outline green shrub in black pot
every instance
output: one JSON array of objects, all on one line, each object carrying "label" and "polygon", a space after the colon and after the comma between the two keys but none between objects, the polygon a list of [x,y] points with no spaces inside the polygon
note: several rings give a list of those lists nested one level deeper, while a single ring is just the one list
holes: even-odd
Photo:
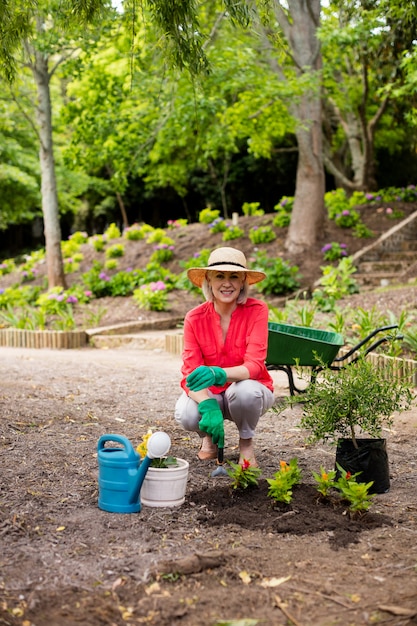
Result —
[{"label": "green shrub in black pot", "polygon": [[315,442],[321,440],[337,444],[336,461],[345,471],[352,473],[361,472],[358,480],[365,482],[373,481],[372,493],[383,493],[389,490],[390,484],[386,440],[381,437],[384,426],[388,428],[393,424],[394,413],[410,409],[414,399],[410,384],[400,378],[391,365],[383,369],[376,367],[363,356],[356,361],[337,371],[324,367],[313,384],[309,385],[303,397],[304,405],[300,426],[310,431],[309,442]]}]

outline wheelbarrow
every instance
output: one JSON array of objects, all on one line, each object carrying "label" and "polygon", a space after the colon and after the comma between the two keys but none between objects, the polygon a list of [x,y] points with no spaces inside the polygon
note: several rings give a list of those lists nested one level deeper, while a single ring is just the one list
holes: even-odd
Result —
[{"label": "wheelbarrow", "polygon": [[[393,339],[392,335],[386,334],[373,341],[378,334],[397,328],[398,324],[377,328],[342,356],[337,356],[340,349],[345,343],[342,335],[336,332],[280,323],[268,322],[268,344],[266,364],[268,370],[280,370],[285,372],[288,377],[290,393],[294,395],[303,391],[297,388],[294,381],[293,368],[304,367],[311,367],[311,373],[310,382],[314,383],[317,374],[325,367],[335,370],[340,369],[366,355],[383,343]],[[395,339],[402,338],[396,334]],[[360,351],[365,345],[365,351]]]}]

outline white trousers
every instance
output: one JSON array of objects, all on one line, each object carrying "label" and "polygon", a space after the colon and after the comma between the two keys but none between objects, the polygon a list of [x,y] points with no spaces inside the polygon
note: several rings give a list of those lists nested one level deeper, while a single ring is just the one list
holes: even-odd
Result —
[{"label": "white trousers", "polygon": [[[271,408],[274,402],[274,394],[264,385],[257,381],[249,379],[233,383],[223,392],[219,394],[208,393],[217,401],[225,419],[230,420],[236,424],[240,438],[245,439],[252,438],[261,415]],[[175,418],[183,427],[187,431],[197,432],[202,437],[206,434],[199,430],[199,423],[201,416],[198,410],[198,403],[193,400],[183,391],[176,403],[175,410]]]}]

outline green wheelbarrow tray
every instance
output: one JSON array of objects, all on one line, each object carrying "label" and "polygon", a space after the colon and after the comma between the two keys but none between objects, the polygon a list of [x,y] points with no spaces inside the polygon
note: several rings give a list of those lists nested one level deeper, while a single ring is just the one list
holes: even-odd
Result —
[{"label": "green wheelbarrow tray", "polygon": [[[341,334],[329,331],[280,323],[268,322],[268,344],[266,364],[268,370],[278,369],[287,373],[291,395],[302,391],[295,386],[292,367],[312,367],[311,382],[314,382],[316,374],[325,367],[336,370],[341,369],[350,363],[355,362],[360,356],[359,350],[373,339],[379,332],[399,328],[396,324],[375,329],[359,343],[353,347],[344,355],[337,357],[337,353],[344,344],[344,340]],[[390,339],[402,339],[402,335],[385,335],[367,347],[363,352],[364,356],[384,342]],[[355,353],[359,354],[351,358]]]},{"label": "green wheelbarrow tray", "polygon": [[332,363],[340,349],[344,344],[344,340],[341,334],[333,332],[306,327],[289,325],[280,323],[268,322],[268,348],[266,361],[267,365],[310,366],[314,366],[323,363],[327,365]]}]

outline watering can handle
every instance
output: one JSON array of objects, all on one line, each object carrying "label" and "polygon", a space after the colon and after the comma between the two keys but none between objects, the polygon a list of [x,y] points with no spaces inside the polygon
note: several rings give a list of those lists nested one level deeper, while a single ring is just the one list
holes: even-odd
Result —
[{"label": "watering can handle", "polygon": [[125,449],[127,454],[132,456],[137,455],[131,443],[128,438],[122,435],[114,434],[106,434],[101,436],[98,442],[97,448],[99,452],[101,450],[104,448],[106,442],[110,441],[119,443],[123,445]]}]

